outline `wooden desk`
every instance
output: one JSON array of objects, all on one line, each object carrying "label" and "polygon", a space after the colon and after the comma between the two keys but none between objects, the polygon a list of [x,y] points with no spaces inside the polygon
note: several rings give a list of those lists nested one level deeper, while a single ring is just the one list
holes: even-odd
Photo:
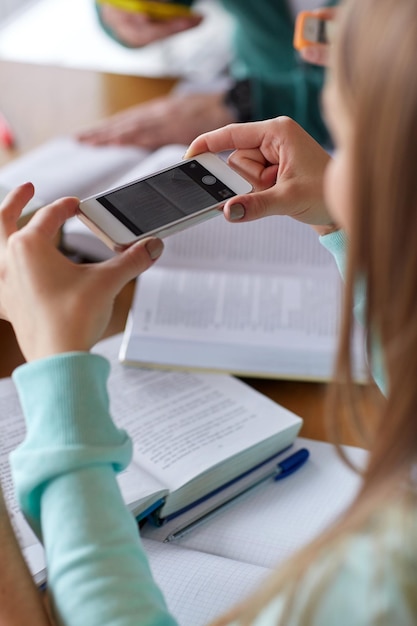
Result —
[{"label": "wooden desk", "polygon": [[[166,80],[104,74],[96,72],[5,62],[0,62],[0,109],[8,119],[16,135],[17,147],[11,151],[0,149],[0,166],[55,135],[74,132],[121,109],[168,92],[175,83],[171,78]],[[304,418],[303,436],[323,440],[327,439],[323,416],[326,386],[322,384],[296,382],[247,379],[246,381],[259,390]],[[8,376],[15,367],[24,361],[17,344],[12,329],[8,323],[0,321],[0,377]],[[133,291],[132,283],[120,295],[116,303],[114,316],[107,331],[109,335],[123,330]],[[361,445],[345,424],[343,430],[343,443]]]},{"label": "wooden desk", "polygon": [[175,84],[174,79],[156,79],[108,74],[96,72],[0,61],[0,108],[10,123],[16,137],[17,149],[10,151],[0,148],[0,166],[24,152],[37,146],[56,135],[72,133],[122,109],[168,92]]}]

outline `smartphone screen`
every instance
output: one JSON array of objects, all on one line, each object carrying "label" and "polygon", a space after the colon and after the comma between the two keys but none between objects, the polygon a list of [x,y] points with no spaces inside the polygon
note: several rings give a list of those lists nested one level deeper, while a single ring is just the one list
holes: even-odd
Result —
[{"label": "smartphone screen", "polygon": [[328,43],[328,37],[327,28],[328,20],[324,20],[314,17],[310,17],[305,20],[304,27],[304,36],[305,40],[316,43],[320,43],[324,44]]},{"label": "smartphone screen", "polygon": [[137,236],[142,235],[217,204],[225,202],[229,198],[236,195],[232,190],[197,161],[191,160],[184,163],[140,181],[136,182],[114,191],[99,196],[95,199]]}]

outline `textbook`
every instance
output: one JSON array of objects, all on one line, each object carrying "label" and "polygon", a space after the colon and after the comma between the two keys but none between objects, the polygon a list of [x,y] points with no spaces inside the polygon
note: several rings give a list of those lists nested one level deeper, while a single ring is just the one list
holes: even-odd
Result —
[{"label": "textbook", "polygon": [[[118,426],[127,430],[132,438],[134,446],[133,460],[127,469],[117,476],[125,503],[139,521],[152,513],[154,523],[161,524],[171,518],[180,519],[181,513],[195,508],[201,514],[218,504],[245,490],[253,483],[268,475],[281,459],[281,453],[293,444],[302,424],[302,419],[231,376],[127,368],[119,363],[117,357],[121,339],[120,335],[99,343],[95,350],[108,357],[112,364],[109,386],[112,414]],[[23,439],[25,427],[12,379],[4,379],[0,382],[2,393],[1,429],[5,448],[2,454],[2,481],[7,501],[12,499],[10,476],[6,471],[9,452]],[[19,521],[22,515],[14,508]]]},{"label": "textbook", "polygon": [[[166,238],[164,254],[152,268],[140,276],[120,355],[122,362],[150,367],[229,373],[246,376],[322,381],[331,378],[338,337],[342,282],[333,258],[320,244],[317,234],[308,226],[286,217],[271,217],[249,223],[230,224],[220,215],[215,219]],[[166,167],[182,159],[186,148],[178,145],[167,146],[152,153],[139,148],[118,146],[95,147],[81,144],[68,137],[59,137],[0,168],[0,184],[9,188],[30,179],[35,183],[36,200],[51,201],[62,195],[74,195],[84,198]],[[78,218],[73,218],[64,225],[62,245],[82,258],[101,260],[114,255]],[[354,344],[353,355],[358,381],[365,378],[364,340],[361,331],[357,329]]]},{"label": "textbook", "polygon": [[117,362],[117,350],[120,345],[120,336],[100,344],[97,351],[107,354],[113,366],[110,379],[111,411],[117,424],[128,431],[134,442],[133,462],[118,478],[125,501],[136,517],[140,518],[157,506],[152,518],[159,524],[198,505],[201,513],[217,504],[218,498],[231,497],[271,470],[281,458],[279,454],[293,444],[302,424],[302,419],[234,377],[183,372],[129,368]]},{"label": "textbook", "polygon": [[[154,367],[179,368],[233,373],[240,376],[321,381],[331,379],[337,343],[341,308],[342,281],[333,258],[321,245],[317,235],[310,227],[286,217],[270,217],[250,223],[230,224],[221,216],[166,239],[164,252],[156,264],[138,278],[133,302],[126,328],[120,356],[123,363]],[[358,381],[364,377],[363,336],[357,328],[353,354]]]}]

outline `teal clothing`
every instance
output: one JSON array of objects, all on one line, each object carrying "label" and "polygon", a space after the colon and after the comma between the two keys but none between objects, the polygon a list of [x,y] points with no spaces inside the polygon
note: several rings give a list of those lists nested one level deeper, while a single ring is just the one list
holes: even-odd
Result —
[{"label": "teal clothing", "polygon": [[[345,266],[346,248],[348,244],[347,237],[344,231],[340,230],[328,235],[320,237],[320,242],[334,257],[341,276],[345,276]],[[374,336],[372,346],[372,374],[373,378],[382,392],[386,394],[387,388],[387,383],[385,375],[385,370],[383,362],[383,357],[380,343]],[[364,319],[365,304],[366,302],[365,285],[364,281],[359,281],[355,287],[355,303],[353,313],[361,325]]]},{"label": "teal clothing", "polygon": [[[59,623],[66,626],[173,626],[175,621],[169,612],[159,589],[153,580],[134,519],[125,507],[117,483],[116,474],[130,462],[132,450],[128,434],[114,425],[109,412],[109,400],[106,387],[110,364],[101,356],[75,352],[39,360],[19,367],[13,374],[27,424],[26,439],[11,456],[12,471],[19,503],[29,522],[45,546],[49,586]],[[317,605],[313,626],[366,626],[383,623],[407,626],[416,623],[404,594],[404,588],[415,583],[416,561],[416,519],[412,520],[410,537],[404,530],[404,514],[393,507],[375,514],[369,528],[338,541],[336,549],[326,548],[317,560],[305,572],[298,589],[296,601],[285,626],[298,626],[300,612],[323,577],[329,575],[326,591]],[[255,622],[255,626],[276,626],[285,600],[285,595],[277,595],[262,611]],[[345,241],[339,232],[321,239],[331,249],[342,267]],[[401,574],[395,575],[395,565]]]},{"label": "teal clothing", "polygon": [[[267,119],[282,115],[289,116],[296,121],[321,144],[326,146],[330,146],[330,137],[321,115],[320,94],[323,86],[324,76],[323,68],[303,62],[293,46],[294,21],[286,0],[221,0],[226,10],[235,18],[234,59],[231,70],[233,77],[238,80],[249,78],[251,82],[252,93],[253,121]],[[101,24],[108,34],[114,38],[114,34],[104,25],[100,18],[100,5],[96,4],[97,11]],[[338,4],[337,0],[323,1],[323,6],[333,6]],[[191,4],[191,0],[183,3]]]},{"label": "teal clothing", "polygon": [[[323,68],[303,62],[293,47],[294,21],[288,6],[288,0],[222,0],[222,4],[235,19],[235,36],[234,41],[235,59],[232,68],[233,75],[238,79],[247,78],[252,79],[254,114],[254,120],[268,119],[281,115],[287,115],[296,121],[321,144],[327,145],[331,142],[321,114],[320,94],[323,86],[324,76]],[[325,1],[322,6],[333,6],[337,4],[337,0]]]}]

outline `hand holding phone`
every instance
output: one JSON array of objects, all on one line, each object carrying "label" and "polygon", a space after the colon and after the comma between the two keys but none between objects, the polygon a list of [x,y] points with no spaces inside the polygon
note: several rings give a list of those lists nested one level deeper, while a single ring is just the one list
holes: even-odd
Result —
[{"label": "hand holding phone", "polygon": [[329,47],[334,37],[335,21],[335,13],[337,9],[320,9],[315,11],[303,11],[298,14],[295,25],[293,44],[296,49],[301,52],[304,59],[312,63],[320,65],[327,65],[328,61]]},{"label": "hand holding phone", "polygon": [[143,178],[84,200],[80,202],[78,217],[113,250],[121,251],[139,240],[148,237],[164,237],[221,214],[221,210],[226,201],[235,195],[249,193],[252,189],[251,185],[231,168],[217,155],[210,153],[204,153]]}]

